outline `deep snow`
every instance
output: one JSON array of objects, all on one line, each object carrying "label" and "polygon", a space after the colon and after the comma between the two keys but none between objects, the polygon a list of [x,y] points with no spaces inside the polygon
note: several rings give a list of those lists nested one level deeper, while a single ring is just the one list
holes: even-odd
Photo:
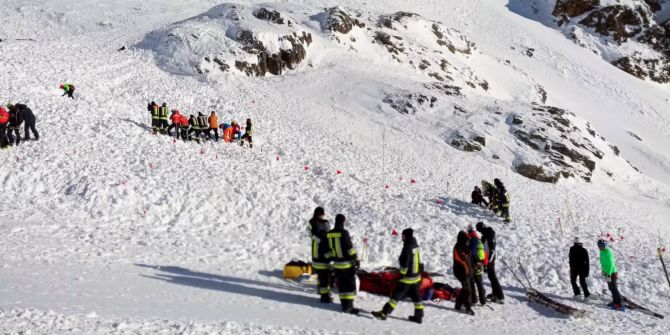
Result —
[{"label": "deep snow", "polygon": [[[536,183],[511,171],[509,166],[485,156],[458,151],[445,143],[437,120],[452,128],[449,109],[409,117],[378,107],[385,90],[415,89],[418,76],[384,62],[340,53],[316,53],[320,65],[313,69],[303,68],[281,77],[255,78],[232,76],[218,81],[163,72],[150,49],[131,48],[149,33],[204,13],[218,1],[112,1],[101,4],[91,1],[16,1],[0,7],[4,23],[0,28],[0,101],[26,102],[36,113],[43,139],[0,153],[0,283],[0,331],[8,333],[295,333],[304,334],[334,332],[371,333],[480,333],[484,328],[500,333],[631,333],[664,334],[670,331],[667,322],[634,312],[614,313],[593,302],[572,301],[566,257],[573,235],[580,235],[590,252],[592,264],[597,263],[595,241],[608,232],[618,240],[613,246],[623,276],[621,291],[658,311],[668,311],[670,293],[654,250],[666,243],[670,228],[663,223],[670,213],[668,126],[668,88],[631,77],[566,39],[560,32],[510,10],[508,1],[396,1],[359,3],[355,1],[289,1],[291,5],[309,13],[335,4],[377,14],[410,10],[459,30],[487,57],[508,60],[549,92],[548,104],[566,108],[586,120],[623,151],[621,155],[644,173],[638,174],[621,160],[607,163],[615,172],[614,180],[599,170],[591,184],[570,178],[556,185]],[[458,230],[481,219],[498,229],[501,257],[522,260],[537,288],[590,313],[585,319],[571,320],[523,300],[523,292],[505,270],[499,273],[508,297],[506,305],[478,309],[476,318],[453,313],[451,303],[429,304],[424,325],[341,315],[335,305],[322,307],[309,289],[279,279],[278,271],[290,258],[308,258],[306,222],[315,206],[322,205],[330,217],[344,212],[359,250],[364,237],[370,240],[369,268],[393,264],[401,243],[390,236],[391,229],[415,228],[428,270],[446,274],[441,280],[451,283],[451,250]],[[257,126],[254,150],[218,143],[196,145],[149,134],[145,106],[149,100],[163,101],[188,113],[215,110],[223,120],[252,118]],[[512,194],[512,223],[508,228],[490,214],[467,204],[472,185],[499,176]],[[472,92],[458,102],[476,111],[494,101],[506,108],[529,103],[522,95],[488,96]],[[517,90],[518,84],[507,86],[505,74],[487,71],[489,63],[472,61],[468,65],[502,89]],[[356,303],[368,311],[380,308],[386,299],[362,293]],[[71,80],[78,88],[75,102],[59,96],[58,83]],[[597,293],[607,286],[594,264],[591,280]],[[412,311],[403,303],[394,315],[401,318]],[[536,49],[532,59],[518,51],[522,46]],[[494,131],[503,148],[515,144]],[[644,141],[633,139],[626,131],[637,133]]]}]

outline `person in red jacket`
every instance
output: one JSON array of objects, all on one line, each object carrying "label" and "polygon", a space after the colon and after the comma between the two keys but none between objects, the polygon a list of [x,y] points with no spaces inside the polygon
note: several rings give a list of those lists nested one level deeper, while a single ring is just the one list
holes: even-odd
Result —
[{"label": "person in red jacket", "polygon": [[181,125],[180,119],[181,121],[181,116],[180,111],[175,109],[176,110],[173,110],[171,115],[170,117],[171,123],[167,129],[167,134],[172,137],[171,130],[175,128],[176,128],[176,136],[179,137]]},{"label": "person in red jacket", "polygon": [[181,114],[180,113],[179,122],[182,140],[186,141],[188,136],[187,136],[189,128],[189,124],[188,119],[185,115]]},{"label": "person in red jacket", "polygon": [[5,108],[1,107],[0,108],[0,149],[3,149],[8,147],[8,141],[6,135],[7,131],[7,127],[9,120],[9,113]]}]

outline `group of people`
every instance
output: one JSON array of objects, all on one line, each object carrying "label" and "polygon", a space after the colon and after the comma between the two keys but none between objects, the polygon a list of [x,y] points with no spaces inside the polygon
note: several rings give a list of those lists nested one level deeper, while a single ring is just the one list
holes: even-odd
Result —
[{"label": "group of people", "polygon": [[30,135],[31,131],[35,140],[39,140],[39,134],[36,129],[36,118],[32,110],[25,105],[20,103],[14,104],[10,102],[6,107],[0,106],[0,149],[6,149],[14,145],[19,145],[21,141],[20,131],[20,127],[24,125],[24,140],[28,141],[31,139]]},{"label": "group of people", "polygon": [[[590,264],[588,251],[584,247],[578,237],[575,237],[574,244],[569,251],[570,280],[575,297],[583,296],[585,300],[591,296],[586,279],[590,273]],[[602,271],[602,275],[606,278],[612,296],[612,300],[608,305],[610,308],[621,311],[625,310],[621,295],[619,291],[617,282],[619,277],[615,258],[611,250],[608,245],[607,241],[600,239],[597,243]],[[577,284],[577,279],[579,279],[579,287]]]},{"label": "group of people", "polygon": [[[493,184],[492,184],[485,180],[481,180],[481,188],[478,186],[475,187],[471,195],[471,203],[490,208],[496,215],[501,216],[506,224],[512,221],[509,212],[510,198],[503,183],[496,177]],[[488,201],[484,198],[488,198]]]},{"label": "group of people", "polygon": [[[244,147],[245,141],[249,141],[249,147],[253,149],[253,125],[251,119],[247,119],[244,134],[239,124],[233,120],[230,124],[226,123],[219,124],[218,115],[213,111],[207,116],[199,112],[197,116],[192,114],[188,117],[175,108],[170,112],[166,103],[159,105],[153,101],[148,104],[147,109],[151,116],[152,129],[155,134],[159,133],[180,138],[185,141],[195,140],[198,144],[204,135],[205,140],[212,140],[219,141],[219,129],[221,129],[223,141],[228,143],[239,141],[240,145]],[[177,132],[174,136],[172,133],[173,129]]]},{"label": "group of people", "polygon": [[[335,226],[332,230],[329,222],[325,217],[325,210],[318,206],[309,222],[308,228],[311,238],[312,267],[318,278],[318,292],[322,303],[332,303],[331,288],[337,283],[342,311],[346,313],[358,314],[359,310],[353,306],[356,293],[356,272],[360,265],[356,250],[351,240],[350,234],[345,228],[345,216],[339,213],[335,218]],[[455,308],[460,311],[464,306],[466,313],[474,315],[471,302],[479,297],[480,304],[485,305],[487,300],[504,304],[504,294],[495,273],[496,253],[495,255],[496,239],[495,231],[480,221],[475,227],[469,226],[468,232],[463,231],[459,232],[454,252],[454,274],[461,284],[462,288],[458,296]],[[424,316],[424,306],[420,293],[420,284],[424,270],[419,247],[412,228],[407,228],[401,232],[403,246],[398,259],[400,279],[389,301],[379,310],[371,313],[376,318],[384,321],[404,298],[409,297],[414,304],[414,313],[408,320],[421,324]],[[482,278],[484,271],[488,274],[493,293],[487,296],[483,287]],[[478,233],[482,234],[481,240]]]}]

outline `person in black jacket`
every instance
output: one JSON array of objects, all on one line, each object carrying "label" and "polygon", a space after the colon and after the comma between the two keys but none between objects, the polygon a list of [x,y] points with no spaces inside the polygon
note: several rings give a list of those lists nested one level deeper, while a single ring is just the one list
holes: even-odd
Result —
[{"label": "person in black jacket", "polygon": [[25,133],[24,140],[30,140],[30,134],[29,129],[34,134],[35,140],[39,140],[39,134],[35,128],[36,120],[35,116],[30,108],[23,104],[15,104],[14,107],[19,115],[19,118],[23,119],[24,123],[24,131]]},{"label": "person in black jacket", "polygon": [[587,251],[580,242],[578,237],[575,237],[574,241],[574,245],[570,248],[569,253],[570,277],[572,287],[575,296],[582,295],[576,281],[578,276],[579,280],[585,298],[589,298],[590,294],[585,278],[589,276],[589,256]]},{"label": "person in black jacket", "polygon": [[[20,143],[20,135],[19,131],[20,127],[23,122],[23,113],[19,113],[18,108],[14,105],[10,107],[9,117],[9,121],[7,133],[8,140],[10,145],[14,145],[14,144],[18,146]],[[16,138],[15,140],[11,132],[14,132]]]},{"label": "person in black jacket", "polygon": [[343,227],[346,219],[344,215],[338,214],[335,219],[335,226],[327,235],[329,245],[331,249],[330,254],[333,264],[334,271],[337,282],[342,311],[346,313],[358,314],[359,310],[354,307],[354,301],[356,294],[356,271],[359,265],[356,249],[353,246],[349,232]]},{"label": "person in black jacket", "polygon": [[391,298],[383,307],[381,311],[371,312],[374,317],[381,320],[386,320],[387,316],[396,308],[398,302],[407,296],[411,298],[414,304],[414,316],[409,316],[409,320],[417,323],[421,323],[424,316],[424,306],[421,299],[419,291],[419,287],[421,280],[420,250],[417,242],[413,235],[413,228],[407,228],[402,232],[403,248],[399,260],[401,278]]},{"label": "person in black jacket", "polygon": [[461,310],[462,306],[465,305],[465,312],[471,315],[475,315],[475,314],[471,307],[471,282],[474,272],[471,253],[469,247],[469,237],[465,231],[460,231],[457,236],[457,242],[453,251],[453,271],[455,276],[461,284],[462,288],[455,303],[455,310]]},{"label": "person in black jacket", "polygon": [[490,301],[503,304],[505,297],[501,286],[497,278],[495,270],[496,258],[496,234],[494,229],[486,226],[483,222],[478,222],[476,225],[476,229],[481,235],[481,240],[485,248],[488,249],[488,263],[486,268],[489,281],[491,285],[492,293],[490,296]]},{"label": "person in black jacket", "polygon": [[311,236],[311,244],[312,266],[317,275],[318,281],[319,293],[321,297],[321,302],[326,303],[332,302],[331,294],[331,266],[329,258],[330,248],[328,243],[327,234],[330,229],[330,225],[329,221],[325,219],[325,210],[321,207],[317,207],[314,211],[313,217],[309,221],[308,229]]}]

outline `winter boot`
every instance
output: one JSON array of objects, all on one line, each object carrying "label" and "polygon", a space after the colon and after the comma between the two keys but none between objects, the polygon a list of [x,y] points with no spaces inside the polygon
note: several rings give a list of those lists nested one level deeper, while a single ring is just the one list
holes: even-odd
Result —
[{"label": "winter boot", "polygon": [[343,309],[343,313],[351,314],[356,315],[357,315],[361,312],[360,311],[358,308],[350,307],[352,308]]},{"label": "winter boot", "polygon": [[465,313],[470,315],[473,316],[475,315],[475,312],[470,308],[466,308]]},{"label": "winter boot", "polygon": [[322,294],[320,300],[321,303],[332,303],[333,301],[332,297],[328,294]]},{"label": "winter boot", "polygon": [[413,322],[415,322],[419,324],[423,323],[422,322],[422,318],[421,317],[413,316],[409,316],[408,319]]},{"label": "winter boot", "polygon": [[382,320],[386,320],[387,318],[387,314],[386,314],[382,311],[374,311],[370,313],[377,319]]}]

